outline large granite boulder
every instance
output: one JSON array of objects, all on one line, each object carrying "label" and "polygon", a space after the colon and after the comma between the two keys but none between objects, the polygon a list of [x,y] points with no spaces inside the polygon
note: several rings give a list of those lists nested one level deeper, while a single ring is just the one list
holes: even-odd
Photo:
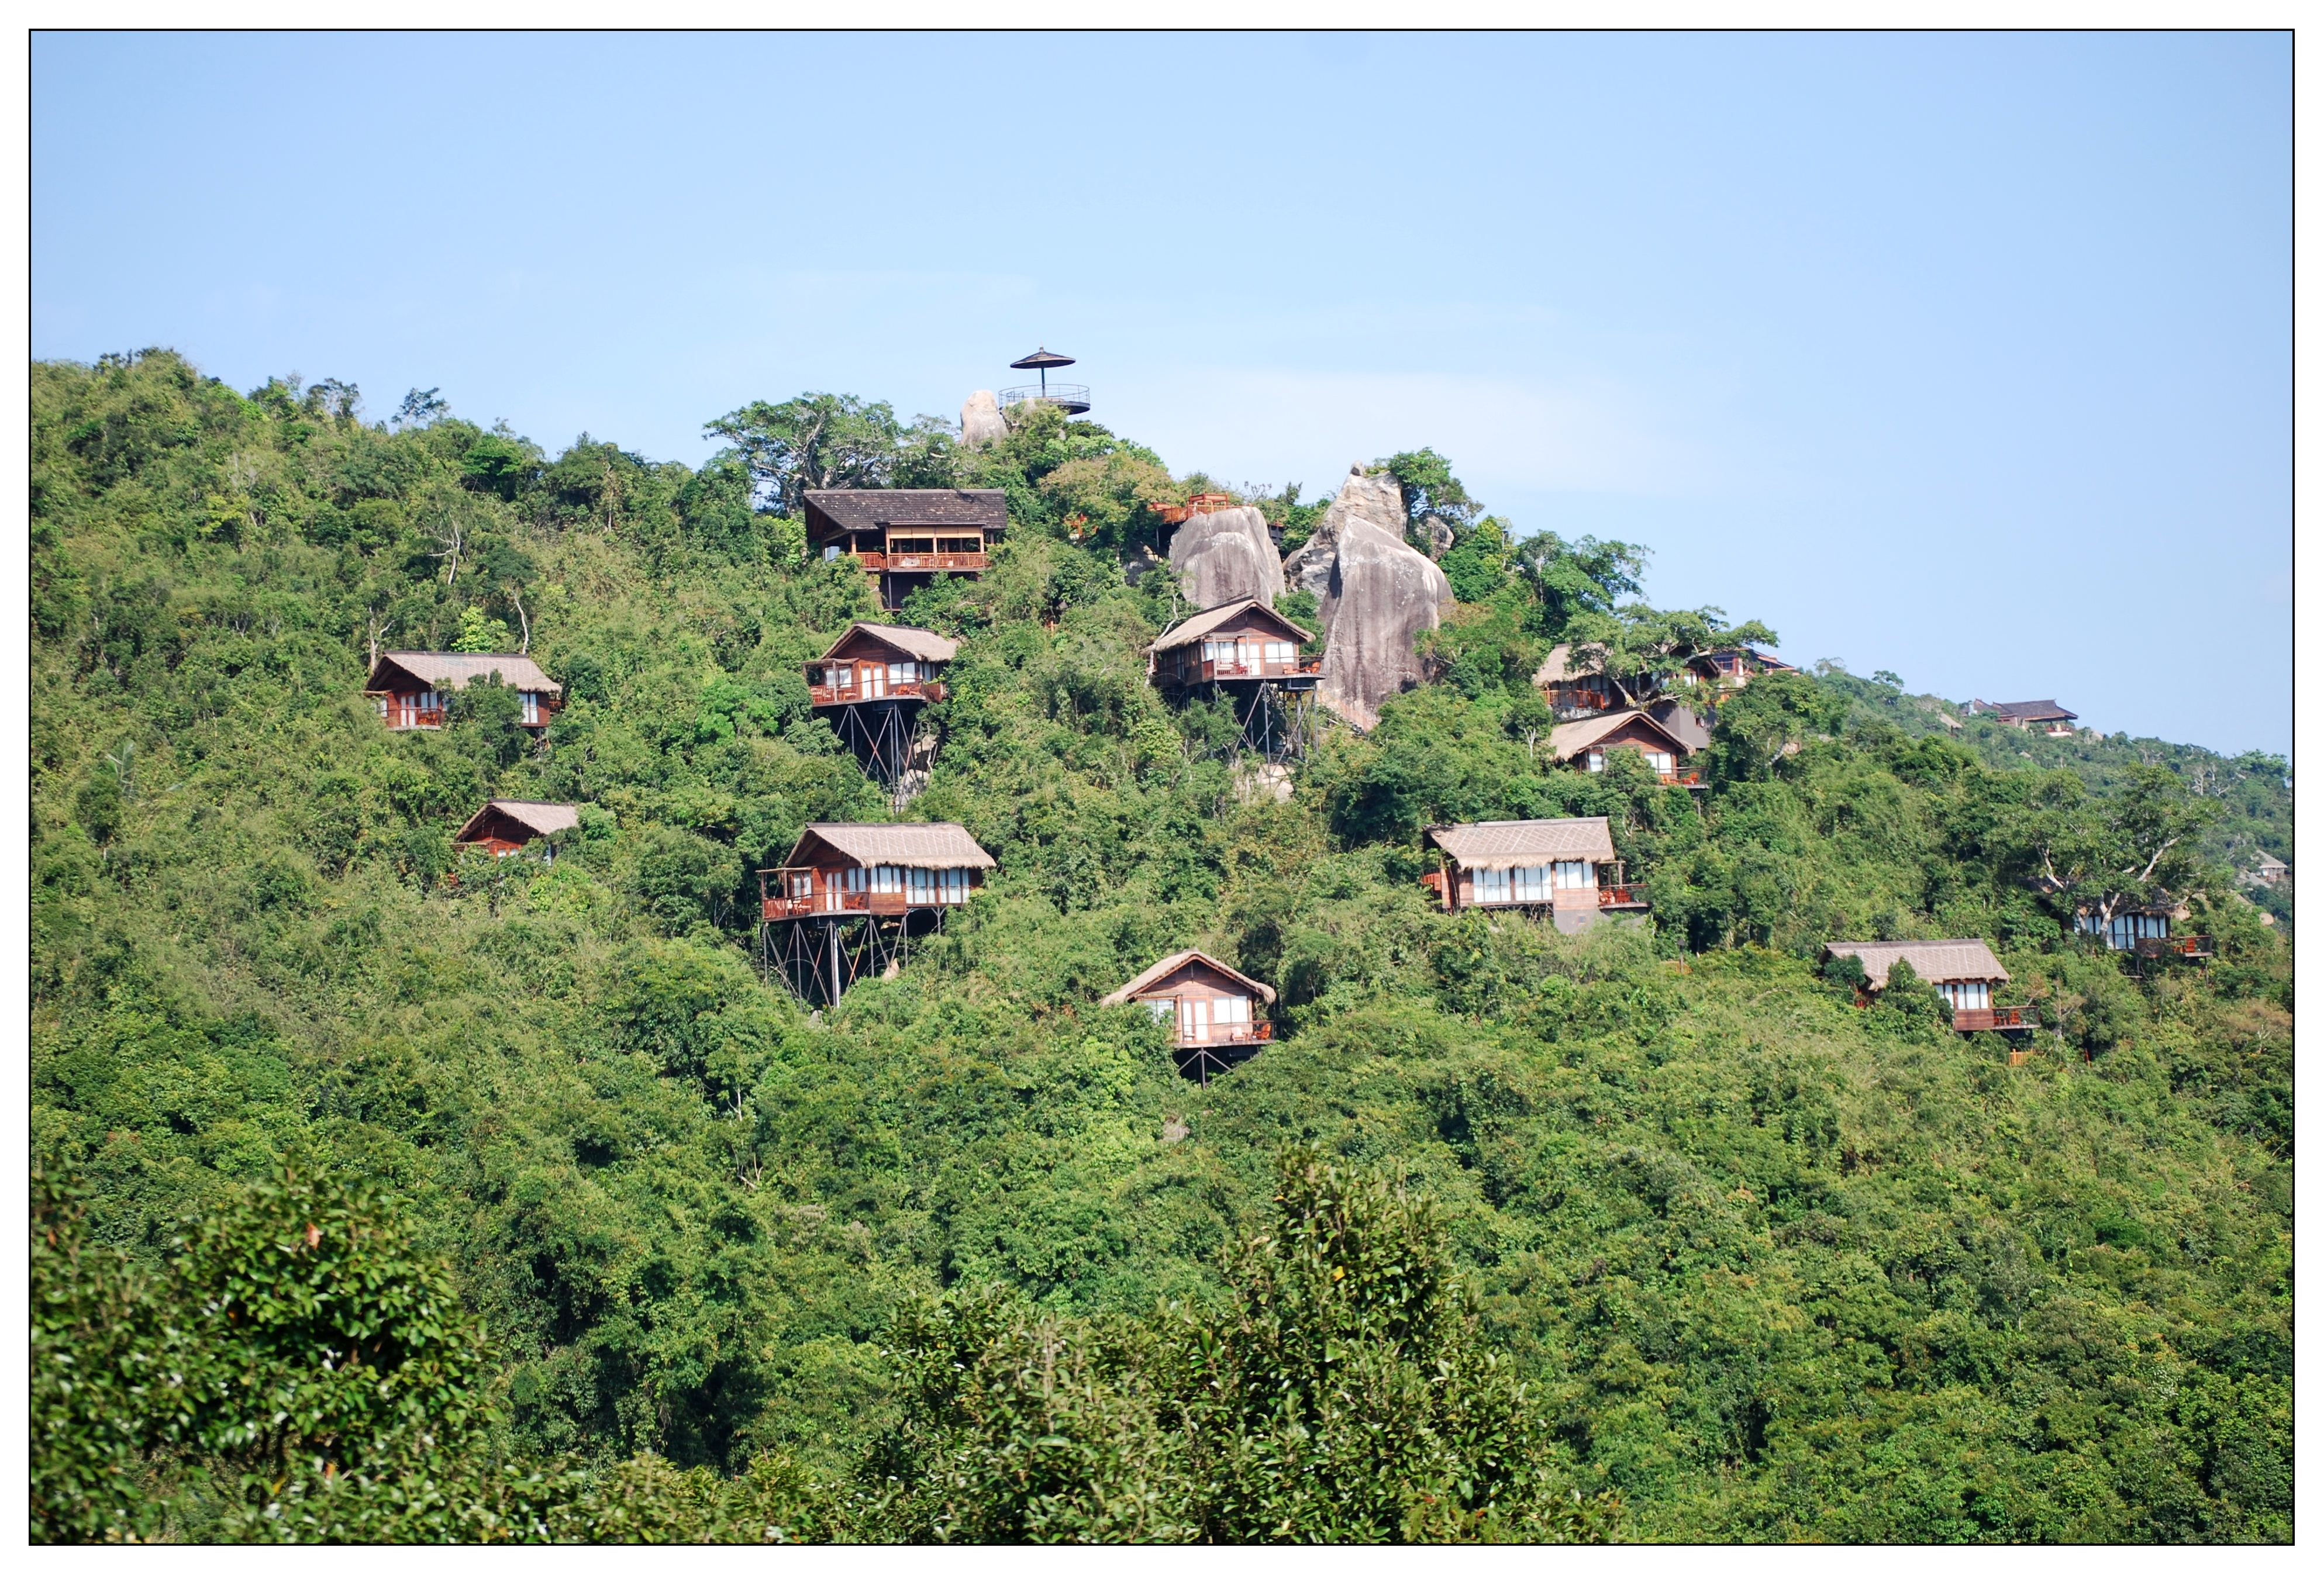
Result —
[{"label": "large granite boulder", "polygon": [[1350,521],[1363,520],[1400,541],[1406,527],[1401,485],[1391,474],[1366,474],[1361,465],[1355,465],[1313,534],[1282,566],[1287,585],[1310,591],[1322,602],[1326,596],[1343,529]]},{"label": "large granite boulder", "polygon": [[1270,607],[1285,588],[1283,564],[1262,514],[1256,507],[1245,506],[1191,515],[1171,538],[1168,560],[1177,572],[1184,593],[1196,608],[1213,607],[1245,597],[1258,598]]},{"label": "large granite boulder", "polygon": [[1317,697],[1349,722],[1366,730],[1378,724],[1378,706],[1388,697],[1418,685],[1425,677],[1413,643],[1421,631],[1436,627],[1454,604],[1450,583],[1440,566],[1400,539],[1401,515],[1396,531],[1382,529],[1367,518],[1351,517],[1342,521],[1324,595],[1319,601],[1320,620],[1328,632]]},{"label": "large granite boulder", "polygon": [[977,390],[964,401],[961,415],[961,447],[973,448],[999,440],[1007,435],[1007,428],[992,391]]}]

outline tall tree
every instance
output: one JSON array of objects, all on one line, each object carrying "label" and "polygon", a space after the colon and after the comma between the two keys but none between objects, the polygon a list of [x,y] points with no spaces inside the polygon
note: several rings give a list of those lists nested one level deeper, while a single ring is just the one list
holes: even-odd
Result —
[{"label": "tall tree", "polygon": [[706,425],[706,432],[728,439],[744,456],[761,483],[770,489],[777,511],[788,515],[799,511],[807,490],[840,487],[876,487],[889,484],[899,461],[906,433],[887,401],[866,402],[853,395],[812,392],[776,404],[757,401]]},{"label": "tall tree", "polygon": [[1571,619],[1565,631],[1572,646],[1570,662],[1574,670],[1605,674],[1628,705],[1643,705],[1665,692],[1693,659],[1713,651],[1745,645],[1775,645],[1780,642],[1773,631],[1755,619],[1729,626],[1720,608],[1660,611],[1638,602],[1606,611],[1586,611]]}]

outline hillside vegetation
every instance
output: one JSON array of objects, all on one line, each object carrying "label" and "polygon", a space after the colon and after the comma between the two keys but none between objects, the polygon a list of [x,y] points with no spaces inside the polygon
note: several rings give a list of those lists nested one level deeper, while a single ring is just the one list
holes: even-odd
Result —
[{"label": "hillside vegetation", "polygon": [[[1386,461],[1459,535],[1445,561],[1464,606],[1431,646],[1443,680],[1389,702],[1374,732],[1328,730],[1286,803],[1248,789],[1221,712],[1165,705],[1139,650],[1184,603],[1150,560],[1152,505],[1216,486],[1091,423],[1038,415],[982,452],[849,399],[749,407],[715,424],[733,446],[696,471],[585,438],[557,456],[413,395],[396,421],[365,424],[352,388],[280,380],[245,396],[156,353],[32,368],[31,717],[35,1537],[2281,1540],[2292,1534],[2291,933],[2237,894],[2230,861],[2292,849],[2283,762],[2140,741],[1948,738],[1896,686],[1838,674],[1762,679],[1721,707],[1703,795],[1665,787],[1620,752],[1600,777],[1550,766],[1531,672],[1576,623],[1652,644],[1635,548],[1513,536],[1425,449]],[[796,492],[822,483],[1003,486],[1013,527],[994,573],[920,594],[908,616],[963,638],[931,784],[903,817],[964,822],[1001,870],[907,970],[812,1018],[753,969],[754,878],[810,820],[896,817],[809,709],[799,665],[872,606],[860,573],[806,556]],[[1431,821],[1602,813],[1655,920],[1568,938],[1517,917],[1437,912],[1419,880]],[[1277,986],[1277,1043],[1205,1089],[1182,1081],[1147,1015],[1093,1003],[1160,953],[1191,944]],[[2025,1065],[1902,981],[1868,1011],[1816,968],[1827,939],[1985,936],[2048,1024]],[[570,698],[537,750],[503,690],[470,690],[442,732],[388,733],[361,695],[369,648],[512,649],[525,640]],[[2076,902],[2181,894],[2218,960],[2139,973],[2070,933]],[[457,860],[449,834],[487,796],[579,801],[585,820],[556,863]],[[1294,492],[1254,499],[1297,540],[1317,513]]]}]

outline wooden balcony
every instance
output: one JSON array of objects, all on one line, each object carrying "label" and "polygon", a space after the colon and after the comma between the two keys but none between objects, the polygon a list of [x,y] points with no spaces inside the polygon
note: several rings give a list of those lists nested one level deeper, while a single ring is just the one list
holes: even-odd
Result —
[{"label": "wooden balcony", "polygon": [[441,709],[407,711],[391,707],[383,719],[384,724],[389,730],[399,731],[443,728],[447,714]]},{"label": "wooden balcony", "polygon": [[1601,885],[1598,889],[1598,905],[1601,909],[1615,910],[1646,909],[1649,905],[1646,889],[1642,885],[1629,884]]},{"label": "wooden balcony", "polygon": [[2029,1005],[2006,1006],[1997,1005],[1988,1009],[1954,1009],[1951,1026],[1959,1032],[1994,1031],[2008,1032],[2035,1029],[2040,1026],[2038,1010]]},{"label": "wooden balcony", "polygon": [[983,573],[991,567],[991,554],[984,552],[963,553],[955,552],[894,553],[876,551],[864,551],[854,555],[866,573],[906,572]]},{"label": "wooden balcony", "polygon": [[1688,768],[1657,772],[1658,779],[1665,785],[1680,786],[1691,788],[1699,788],[1703,786],[1699,769]]},{"label": "wooden balcony", "polygon": [[816,707],[842,705],[889,700],[914,700],[930,703],[942,702],[948,693],[942,680],[915,680],[885,683],[876,694],[869,686],[810,685],[811,705]]},{"label": "wooden balcony", "polygon": [[1268,1021],[1258,1021],[1248,1024],[1211,1024],[1206,1037],[1191,1037],[1182,1030],[1176,1036],[1176,1045],[1181,1050],[1246,1044],[1271,1043],[1272,1023]]},{"label": "wooden balcony", "polygon": [[2139,938],[2132,944],[2135,954],[2142,959],[2170,959],[2210,960],[2215,954],[2213,938],[2204,935],[2165,938]]},{"label": "wooden balcony", "polygon": [[1286,678],[1320,675],[1322,657],[1300,658],[1289,662],[1259,662],[1209,661],[1194,663],[1164,670],[1164,677],[1177,685],[1193,685],[1205,682]]}]

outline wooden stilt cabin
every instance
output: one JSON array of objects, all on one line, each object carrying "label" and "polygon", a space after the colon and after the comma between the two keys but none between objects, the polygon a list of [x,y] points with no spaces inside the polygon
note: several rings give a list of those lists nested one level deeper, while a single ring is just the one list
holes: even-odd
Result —
[{"label": "wooden stilt cabin", "polygon": [[2000,1005],[1997,998],[2010,977],[1984,941],[1974,938],[1928,942],[1834,942],[1824,946],[1825,959],[1854,955],[1862,964],[1867,977],[1858,992],[1858,1005],[1868,1005],[1887,985],[1889,970],[1898,960],[1906,962],[1922,981],[1932,985],[1952,1009],[1952,1026],[1958,1032],[2030,1030],[2040,1026],[2038,1010],[2027,1005]]},{"label": "wooden stilt cabin", "polygon": [[1473,908],[1522,908],[1548,913],[1561,930],[1570,933],[1587,927],[1603,914],[1644,912],[1647,907],[1644,888],[1625,882],[1605,816],[1430,825],[1425,837],[1439,850],[1439,869],[1425,878],[1448,912]]},{"label": "wooden stilt cabin", "polygon": [[770,976],[779,970],[797,994],[813,1003],[833,1006],[853,982],[869,974],[888,974],[902,968],[912,938],[941,930],[945,913],[967,902],[998,863],[954,823],[889,824],[814,823],[805,828],[781,867],[758,871],[761,901],[761,959]]},{"label": "wooden stilt cabin", "polygon": [[[579,824],[578,806],[536,801],[497,799],[486,802],[454,835],[455,845],[478,848],[500,857],[513,856],[531,843],[573,830]],[[554,862],[556,843],[552,841],[542,844],[543,861]]]},{"label": "wooden stilt cabin", "polygon": [[918,722],[925,705],[945,698],[941,673],[958,650],[955,641],[921,629],[858,621],[819,658],[805,666],[812,705],[875,778],[890,789],[899,808],[926,781],[932,745],[922,734]]},{"label": "wooden stilt cabin", "polygon": [[1149,679],[1159,687],[1181,695],[1204,691],[1231,695],[1242,729],[1242,745],[1275,760],[1303,753],[1314,732],[1314,695],[1320,680],[1322,658],[1301,656],[1300,648],[1314,637],[1258,598],[1243,598],[1194,612],[1166,631],[1148,649]]},{"label": "wooden stilt cabin", "polygon": [[870,578],[883,607],[894,609],[940,573],[977,576],[985,572],[1008,525],[1005,493],[1000,489],[829,489],[806,493],[806,530],[810,543],[828,559],[853,556]]},{"label": "wooden stilt cabin", "polygon": [[1646,711],[1626,709],[1555,726],[1549,740],[1554,759],[1588,772],[1602,772],[1609,751],[1626,749],[1637,751],[1665,783],[1695,788],[1703,787],[1699,771],[1685,763],[1695,750],[1681,735],[1681,728]]},{"label": "wooden stilt cabin", "polygon": [[1275,990],[1196,950],[1188,949],[1167,956],[1101,1000],[1108,1008],[1139,1001],[1172,1027],[1176,1060],[1181,1073],[1206,1083],[1210,1076],[1246,1059],[1271,1039],[1272,1026],[1262,1012],[1277,999]]},{"label": "wooden stilt cabin", "polygon": [[518,693],[521,724],[538,732],[547,727],[562,703],[562,690],[529,655],[518,653],[484,653],[391,651],[379,654],[364,687],[367,697],[374,699],[383,723],[392,730],[441,728],[444,723],[447,696],[490,675]]}]

